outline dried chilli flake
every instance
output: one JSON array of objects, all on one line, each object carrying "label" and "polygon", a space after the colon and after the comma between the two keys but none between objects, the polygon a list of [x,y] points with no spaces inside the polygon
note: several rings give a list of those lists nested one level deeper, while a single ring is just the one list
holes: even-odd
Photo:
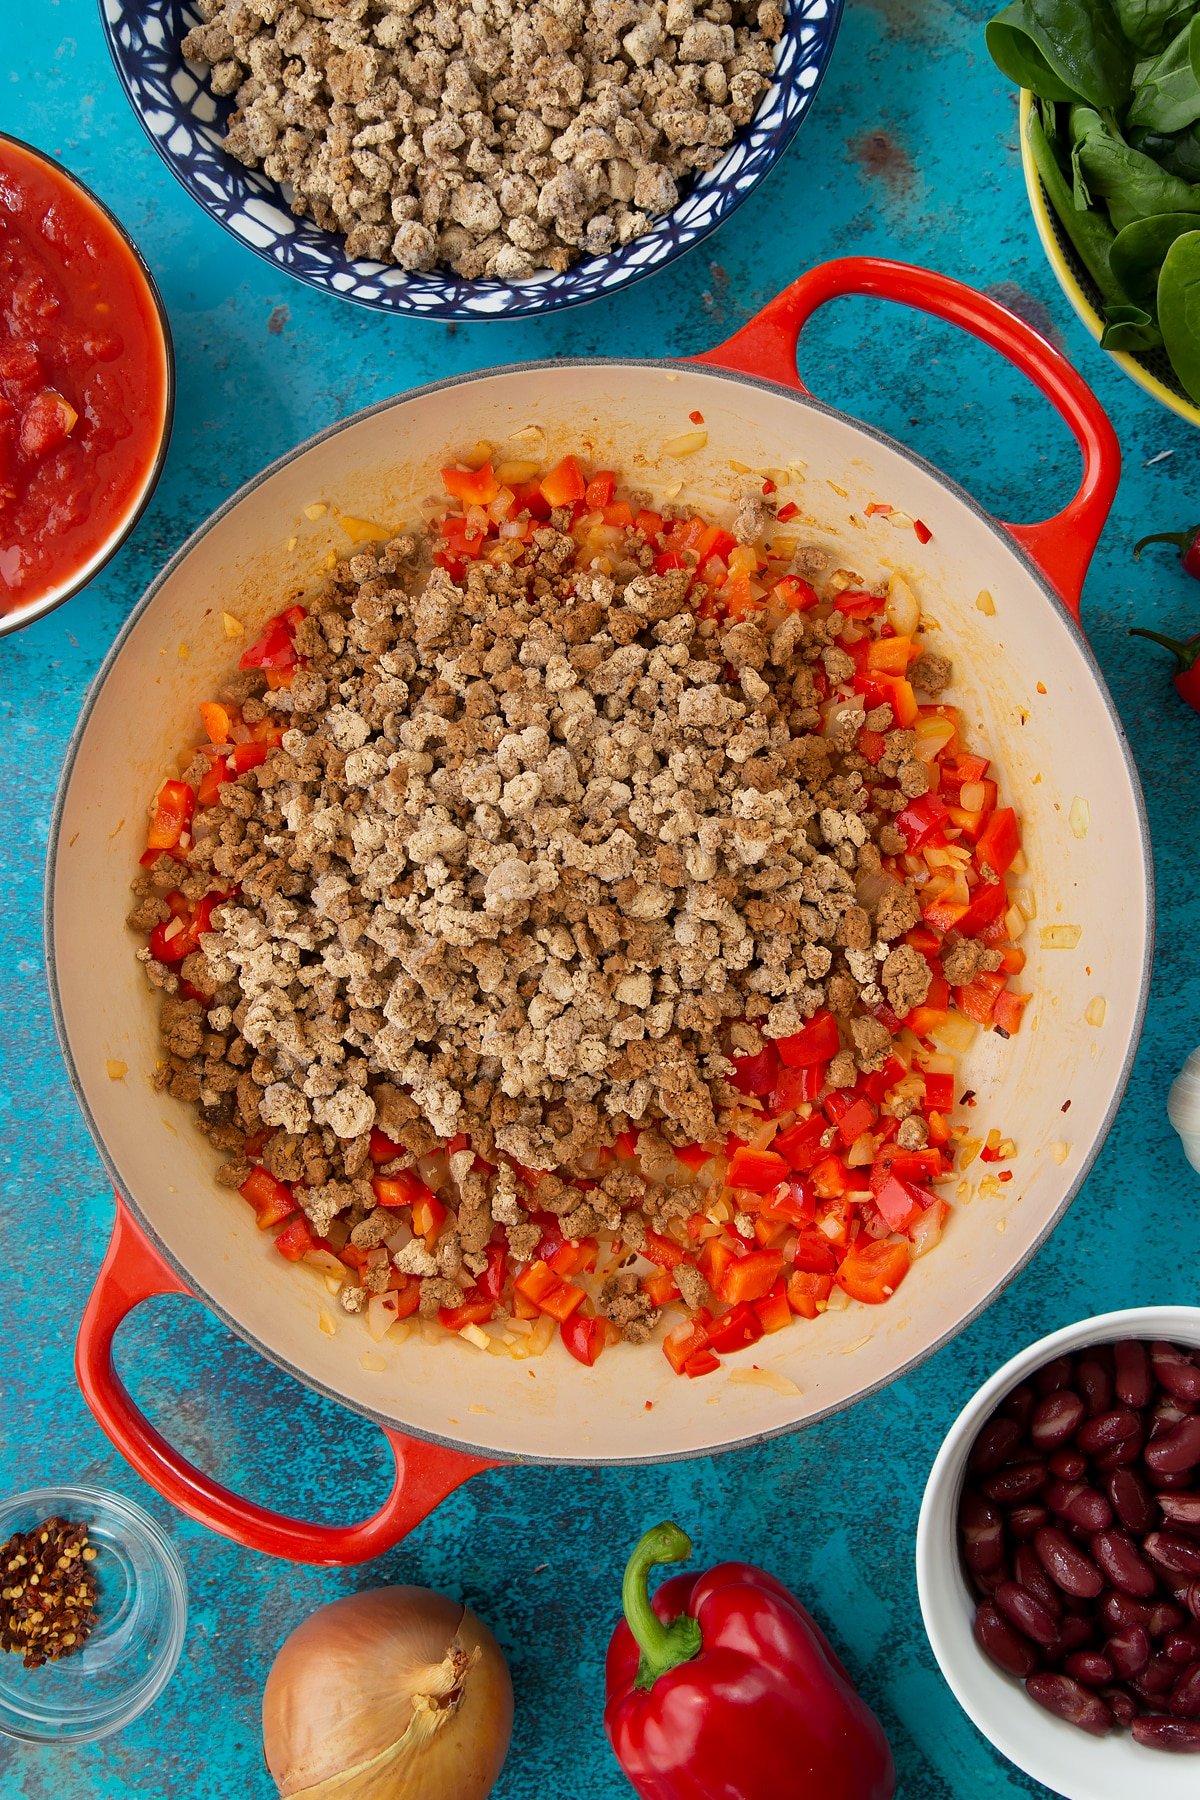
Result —
[{"label": "dried chilli flake", "polygon": [[0,1650],[23,1656],[25,1668],[33,1669],[77,1652],[91,1633],[96,1619],[97,1584],[90,1565],[97,1555],[89,1541],[87,1526],[54,1516],[24,1533],[15,1533],[0,1549]]}]

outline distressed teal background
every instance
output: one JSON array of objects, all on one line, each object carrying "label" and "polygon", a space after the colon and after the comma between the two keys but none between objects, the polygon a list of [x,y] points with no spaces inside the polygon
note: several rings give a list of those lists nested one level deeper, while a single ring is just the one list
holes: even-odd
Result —
[{"label": "distressed teal background", "polygon": [[[187,200],[143,137],[114,78],[91,0],[29,0],[14,11],[0,70],[0,126],[53,151],[91,183],[132,229],[161,284],[175,329],[181,389],[171,458],[153,504],[121,556],[70,606],[0,646],[4,1069],[0,1082],[3,1248],[0,1252],[0,1491],[60,1478],[101,1482],[138,1498],[174,1531],[192,1586],[191,1625],[180,1671],[155,1709],[119,1738],[74,1754],[0,1748],[3,1800],[266,1797],[256,1722],[262,1681],[281,1637],[321,1600],[379,1580],[423,1581],[461,1594],[494,1625],[511,1660],[517,1692],[515,1743],[497,1800],[618,1800],[629,1791],[609,1756],[600,1725],[603,1655],[626,1549],[644,1525],[672,1513],[696,1535],[698,1559],[758,1557],[805,1594],[824,1618],[893,1739],[906,1800],[1004,1800],[1041,1791],[991,1751],[958,1710],[935,1669],[920,1626],[910,1557],[918,1500],[930,1459],[958,1406],[991,1369],[1036,1334],[1103,1306],[1195,1299],[1200,1192],[1164,1119],[1165,1087],[1199,1034],[1195,834],[1199,721],[1174,697],[1157,653],[1125,636],[1137,619],[1185,635],[1200,629],[1200,592],[1167,560],[1133,564],[1132,537],[1200,517],[1193,429],[1153,406],[1103,358],[1071,316],[1040,253],[1024,206],[1014,105],[982,51],[987,6],[972,0],[852,0],[818,105],[779,170],[712,241],[648,283],[554,322],[453,328],[372,316],[294,285],[239,248]],[[1085,597],[1084,618],[1133,742],[1148,796],[1159,880],[1159,957],[1145,1038],[1121,1117],[1084,1191],[1049,1246],[979,1322],[909,1379],[822,1428],[751,1452],[654,1471],[505,1470],[477,1479],[373,1569],[319,1574],[247,1554],[175,1517],[119,1461],[81,1403],[70,1368],[75,1323],[107,1237],[111,1208],[98,1160],[78,1118],[53,1038],[43,978],[40,889],[47,825],[62,755],[85,688],[132,602],[189,531],[248,475],[302,438],[361,405],[427,379],[508,360],[558,354],[694,352],[723,337],[800,270],[832,254],[866,249],[900,256],[967,278],[1013,305],[1065,347],[1103,396],[1125,445],[1126,477]],[[1077,464],[1066,431],[1005,366],[942,328],[858,301],[842,303],[812,329],[804,367],[814,391],[915,444],[1008,518],[1043,516],[1070,492]],[[267,1502],[332,1518],[362,1514],[382,1493],[384,1458],[372,1430],[282,1377],[180,1300],[145,1308],[122,1334],[122,1361],[143,1404],[199,1463]]]}]

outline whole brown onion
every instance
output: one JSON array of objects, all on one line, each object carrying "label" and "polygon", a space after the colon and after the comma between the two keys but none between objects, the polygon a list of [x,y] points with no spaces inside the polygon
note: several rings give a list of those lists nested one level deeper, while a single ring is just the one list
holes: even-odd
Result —
[{"label": "whole brown onion", "polygon": [[315,1800],[486,1800],[503,1766],[510,1742],[513,1707],[511,1680],[501,1651],[488,1628],[463,1605],[423,1587],[395,1586],[345,1596],[316,1611],[285,1640],[270,1671],[263,1696],[263,1753],[280,1795]]}]

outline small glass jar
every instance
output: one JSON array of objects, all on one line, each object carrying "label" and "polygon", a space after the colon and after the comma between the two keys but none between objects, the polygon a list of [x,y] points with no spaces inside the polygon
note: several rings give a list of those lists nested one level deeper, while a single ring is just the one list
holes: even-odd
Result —
[{"label": "small glass jar", "polygon": [[124,1728],[158,1698],[174,1671],[183,1645],[187,1615],[187,1585],[179,1555],[155,1521],[137,1505],[118,1495],[84,1486],[60,1486],[27,1491],[0,1504],[0,1544],[54,1516],[85,1525],[97,1558],[89,1564],[97,1583],[96,1620],[81,1650],[38,1668],[26,1669],[20,1654],[0,1652],[0,1733],[26,1742],[55,1744],[92,1742]]}]

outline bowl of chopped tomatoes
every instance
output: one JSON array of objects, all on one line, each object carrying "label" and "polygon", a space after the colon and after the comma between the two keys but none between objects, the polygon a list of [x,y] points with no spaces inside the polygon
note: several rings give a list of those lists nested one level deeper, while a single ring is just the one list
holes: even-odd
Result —
[{"label": "bowl of chopped tomatoes", "polygon": [[165,308],[149,270],[122,225],[84,184],[44,153],[0,132],[0,288],[6,300],[0,320],[0,634],[15,630],[48,612],[79,591],[120,548],[146,507],[165,461],[173,409],[174,377],[172,343]]},{"label": "bowl of chopped tomatoes", "polygon": [[[945,278],[872,259],[849,259],[803,277],[725,345],[687,362],[552,362],[453,379],[386,402],[304,444],[227,503],[175,557],[128,621],[85,708],[62,782],[48,862],[47,951],[58,1029],[80,1101],[120,1196],[113,1244],[82,1324],[77,1363],[85,1395],[115,1443],[167,1498],[226,1534],[283,1556],[347,1562],[379,1552],[475,1470],[506,1460],[650,1462],[728,1449],[813,1422],[891,1381],[961,1329],[1038,1249],[1084,1180],[1120,1101],[1141,1027],[1151,943],[1151,878],[1141,794],[1125,740],[1079,622],[1079,590],[1118,481],[1117,443],[1098,402],[1053,348],[999,305]],[[336,1055],[316,1104],[330,1143],[354,1140],[356,1212],[334,1189],[283,1076],[256,1060],[271,1114],[252,1130],[253,1091],[210,1061],[236,1028],[204,989],[206,949],[267,946],[288,910],[247,913],[257,877],[236,844],[288,842],[304,808],[292,791],[312,708],[342,707],[330,728],[351,734],[326,768],[324,798],[365,829],[362,800],[338,784],[372,779],[371,744],[342,715],[386,678],[395,706],[424,691],[419,660],[385,651],[387,608],[412,605],[435,642],[433,603],[475,607],[479,668],[511,669],[486,646],[520,582],[525,632],[558,630],[568,583],[627,585],[618,638],[640,643],[637,604],[658,606],[656,681],[687,668],[689,642],[721,641],[677,703],[680,733],[750,707],[798,705],[820,752],[779,744],[789,765],[817,754],[837,785],[808,787],[823,846],[807,897],[812,988],[792,1016],[751,998],[713,1029],[714,1110],[690,1130],[642,1101],[658,1079],[649,1053],[603,1129],[556,1173],[544,1139],[480,1143],[457,1114],[412,1132],[414,1093],[373,1083],[394,1038],[372,1049],[355,1023],[364,1086],[339,1090]],[[1013,358],[1061,408],[1084,454],[1080,491],[1056,520],[1008,528],[916,455],[810,397],[792,360],[805,321],[823,301],[849,291],[895,299],[955,321]],[[345,1528],[290,1521],[229,1493],[150,1430],[113,1372],[111,1337],[130,1306],[163,1290],[198,1294],[266,1357],[382,1426],[397,1458],[395,1490],[375,1517]],[[748,867],[775,776],[762,761],[730,818]],[[514,763],[506,813],[482,806],[491,832],[531,802]],[[464,831],[447,812],[421,856],[452,856]],[[839,869],[856,871],[834,934],[821,928]],[[783,697],[775,671],[810,637],[814,654]],[[637,1194],[636,1240],[603,1212]],[[614,965],[630,1008],[649,1003],[636,974]],[[571,1108],[553,1103],[543,1129],[569,1135]],[[429,694],[444,721],[454,713],[453,680]],[[589,671],[620,649],[584,643]],[[213,1145],[237,1150],[218,1183]],[[634,882],[612,904],[645,911]],[[602,882],[623,877],[585,846]],[[781,925],[765,899],[754,930]]]}]

